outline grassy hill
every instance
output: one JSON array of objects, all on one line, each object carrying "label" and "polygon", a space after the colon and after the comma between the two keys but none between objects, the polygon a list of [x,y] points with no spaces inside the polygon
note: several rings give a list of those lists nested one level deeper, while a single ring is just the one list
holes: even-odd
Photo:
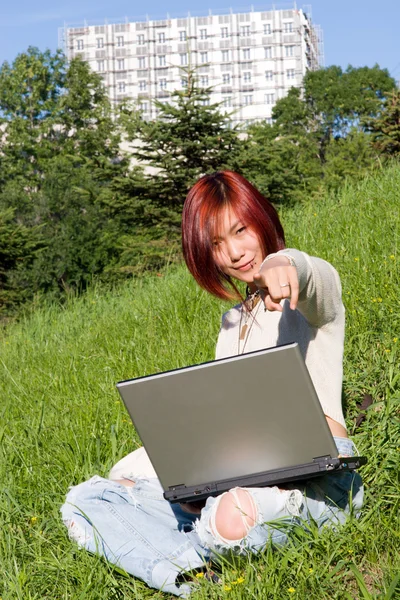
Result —
[{"label": "grassy hill", "polygon": [[[58,513],[68,487],[96,473],[105,476],[112,464],[140,443],[115,390],[117,380],[212,359],[221,315],[226,307],[198,289],[183,266],[158,276],[132,281],[114,291],[105,293],[95,287],[82,298],[70,301],[66,307],[49,306],[20,323],[9,327],[0,343],[0,599],[168,598],[75,547],[68,539]],[[371,459],[363,471],[366,489],[365,506],[360,520],[352,519],[344,528],[319,534],[299,532],[292,545],[225,568],[223,587],[199,580],[199,590],[192,598],[386,598],[400,597],[399,459],[400,455],[400,263],[400,171],[395,165],[378,176],[368,178],[356,187],[344,187],[340,195],[282,211],[288,244],[331,261],[340,273],[347,314],[344,396],[348,426],[353,433],[357,404],[365,393],[370,393],[375,401],[354,439],[360,451]]]}]

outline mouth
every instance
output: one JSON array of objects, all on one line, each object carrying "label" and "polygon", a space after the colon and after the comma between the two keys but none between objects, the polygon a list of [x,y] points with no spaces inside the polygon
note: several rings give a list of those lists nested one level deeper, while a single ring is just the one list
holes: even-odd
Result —
[{"label": "mouth", "polygon": [[254,259],[250,260],[252,261],[249,261],[243,265],[236,267],[234,267],[235,270],[240,271],[246,271],[251,270],[254,266]]}]

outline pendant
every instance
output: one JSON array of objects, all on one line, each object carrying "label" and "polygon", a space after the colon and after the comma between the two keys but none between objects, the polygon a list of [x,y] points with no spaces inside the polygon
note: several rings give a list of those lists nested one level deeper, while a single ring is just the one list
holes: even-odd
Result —
[{"label": "pendant", "polygon": [[240,333],[240,339],[242,342],[245,338],[248,327],[247,323],[245,323],[242,327]]}]

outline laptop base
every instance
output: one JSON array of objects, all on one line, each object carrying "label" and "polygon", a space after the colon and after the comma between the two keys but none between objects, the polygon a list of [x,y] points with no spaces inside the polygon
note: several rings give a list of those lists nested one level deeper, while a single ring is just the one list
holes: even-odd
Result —
[{"label": "laptop base", "polygon": [[171,503],[186,502],[195,502],[205,499],[210,496],[216,496],[235,487],[264,487],[277,485],[295,481],[304,480],[328,474],[333,474],[356,469],[365,464],[367,461],[366,457],[358,457],[360,456],[332,458],[331,456],[317,457],[312,462],[292,467],[282,468],[265,472],[223,480],[216,482],[198,485],[199,486],[186,486],[183,484],[170,486],[168,490],[164,492],[164,498]]}]

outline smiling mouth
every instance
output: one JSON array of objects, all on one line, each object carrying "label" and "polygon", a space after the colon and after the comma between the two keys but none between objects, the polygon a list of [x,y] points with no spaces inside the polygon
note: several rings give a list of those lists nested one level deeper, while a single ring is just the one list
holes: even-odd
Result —
[{"label": "smiling mouth", "polygon": [[252,269],[254,266],[254,259],[252,259],[252,260],[245,264],[238,267],[233,267],[238,271],[242,271]]}]

